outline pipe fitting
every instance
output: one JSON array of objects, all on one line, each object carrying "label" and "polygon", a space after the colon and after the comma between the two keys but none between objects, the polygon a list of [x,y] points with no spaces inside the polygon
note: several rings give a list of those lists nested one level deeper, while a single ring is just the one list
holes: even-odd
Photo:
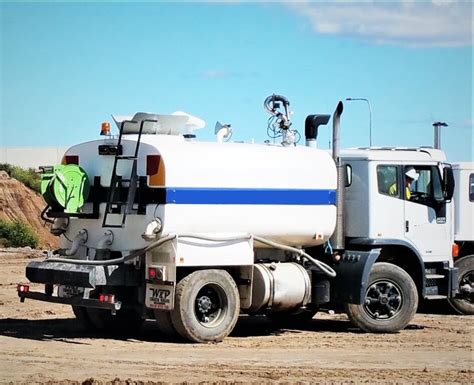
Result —
[{"label": "pipe fitting", "polygon": [[87,241],[88,239],[88,235],[87,230],[83,229],[78,232],[78,233],[74,239],[69,249],[59,249],[54,252],[54,254],[57,254],[65,256],[74,256],[77,252],[80,246],[84,245]]},{"label": "pipe fitting", "polygon": [[114,240],[114,235],[112,231],[109,230],[104,233],[104,234],[99,240],[97,245],[97,249],[99,250],[103,250],[106,249],[110,246],[111,246]]},{"label": "pipe fitting", "polygon": [[69,224],[69,220],[65,218],[56,218],[54,220],[50,230],[51,234],[56,235],[54,236],[59,236],[65,233]]},{"label": "pipe fitting", "polygon": [[162,229],[162,222],[160,218],[157,217],[151,221],[147,226],[144,233],[141,235],[144,240],[149,241],[155,240],[158,234]]}]

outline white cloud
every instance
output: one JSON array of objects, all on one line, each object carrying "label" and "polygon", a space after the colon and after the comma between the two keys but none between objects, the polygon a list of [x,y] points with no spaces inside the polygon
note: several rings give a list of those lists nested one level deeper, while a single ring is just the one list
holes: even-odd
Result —
[{"label": "white cloud", "polygon": [[212,70],[207,70],[202,73],[205,76],[203,77],[212,78],[225,78],[233,76],[233,73],[227,71],[214,69],[210,69]]},{"label": "white cloud", "polygon": [[393,44],[416,47],[429,47],[468,46],[473,44],[472,20],[473,16],[473,3],[450,0],[437,0],[427,1],[405,0],[397,2],[349,1],[345,0],[333,2],[290,2],[285,4],[288,8],[309,20],[315,32],[320,34],[341,35],[354,37],[378,44]]}]

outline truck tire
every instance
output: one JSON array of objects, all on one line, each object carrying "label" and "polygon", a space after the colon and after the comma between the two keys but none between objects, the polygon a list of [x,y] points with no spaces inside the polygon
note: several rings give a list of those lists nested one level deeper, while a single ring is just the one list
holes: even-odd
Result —
[{"label": "truck tire", "polygon": [[381,333],[393,333],[405,328],[415,315],[418,304],[418,294],[416,286],[409,274],[398,266],[388,263],[381,262],[374,264],[370,273],[366,293],[364,305],[350,304],[346,305],[347,314],[354,325],[366,332]]},{"label": "truck tire", "polygon": [[72,305],[72,309],[75,316],[77,320],[84,330],[85,329],[86,331],[90,331],[94,329],[91,321],[87,313],[87,309],[83,307],[79,306]]},{"label": "truck tire", "polygon": [[222,340],[232,332],[239,316],[240,306],[239,293],[235,282],[227,271],[212,269],[196,271],[185,277],[177,284],[174,308],[171,313],[171,320],[177,332],[184,338],[193,342],[214,342]]},{"label": "truck tire", "polygon": [[450,304],[459,314],[466,315],[474,315],[474,302],[473,283],[474,279],[473,275],[474,255],[470,255],[461,258],[455,261],[454,266],[458,268],[458,279],[457,286],[459,291],[458,298],[452,298],[448,299]]},{"label": "truck tire", "polygon": [[160,332],[168,337],[173,338],[177,337],[178,335],[177,331],[173,325],[171,318],[171,313],[168,311],[155,310],[154,313],[155,318],[157,323],[157,327]]},{"label": "truck tire", "polygon": [[130,310],[120,310],[116,312],[116,315],[112,315],[109,310],[87,308],[87,314],[92,324],[94,330],[116,334],[134,334],[139,330],[144,321],[136,311]]}]

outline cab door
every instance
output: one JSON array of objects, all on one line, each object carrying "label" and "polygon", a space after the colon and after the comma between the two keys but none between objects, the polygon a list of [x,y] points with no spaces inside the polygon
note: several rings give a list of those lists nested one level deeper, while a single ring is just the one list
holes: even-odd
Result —
[{"label": "cab door", "polygon": [[430,261],[445,260],[447,256],[451,255],[452,238],[451,233],[450,207],[448,207],[443,195],[440,172],[436,165],[427,165],[405,164],[402,177],[405,182],[405,172],[411,168],[414,168],[418,177],[409,184],[410,194],[406,193],[406,188],[403,189],[404,199],[405,236],[410,242],[414,244],[425,261]]}]

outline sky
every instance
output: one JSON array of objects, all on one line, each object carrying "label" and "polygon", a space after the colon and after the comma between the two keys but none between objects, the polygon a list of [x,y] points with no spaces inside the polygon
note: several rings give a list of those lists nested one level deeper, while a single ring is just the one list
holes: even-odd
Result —
[{"label": "sky", "polygon": [[[66,146],[98,138],[102,121],[113,122],[109,114],[132,115],[136,112],[170,113],[179,109],[206,120],[206,127],[195,132],[200,140],[214,140],[215,121],[231,124],[234,132],[233,140],[262,142],[267,139],[266,131],[268,115],[263,108],[263,99],[274,93],[286,96],[291,104],[293,128],[304,134],[304,121],[307,114],[324,113],[332,114],[339,100],[345,101],[341,120],[341,147],[367,146],[369,142],[369,109],[366,102],[344,100],[349,97],[368,99],[371,107],[372,146],[433,146],[433,121],[444,121],[450,126],[443,128],[441,144],[450,161],[473,160],[473,5],[471,1],[411,1],[249,2],[236,0],[223,2],[81,2],[11,2],[0,2],[0,146]],[[321,148],[329,148],[330,126],[320,129],[318,143]]]}]

